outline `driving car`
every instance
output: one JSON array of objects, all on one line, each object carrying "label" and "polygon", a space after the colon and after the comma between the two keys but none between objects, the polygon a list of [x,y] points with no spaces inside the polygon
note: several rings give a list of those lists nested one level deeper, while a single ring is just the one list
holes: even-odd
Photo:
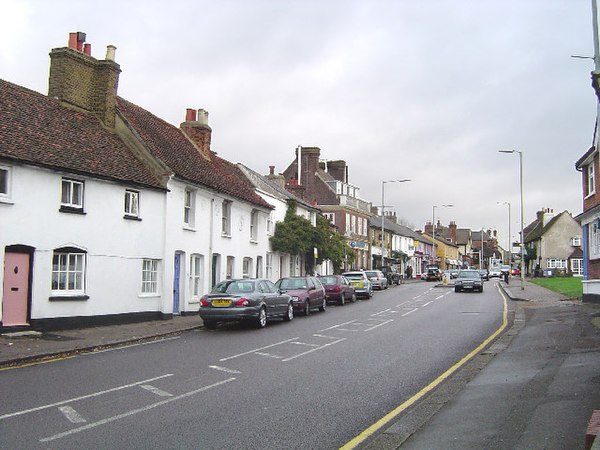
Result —
[{"label": "driving car", "polygon": [[371,282],[374,289],[382,290],[388,288],[388,281],[382,271],[378,270],[368,270],[364,271]]},{"label": "driving car", "polygon": [[487,269],[478,269],[480,275],[482,279],[488,281],[489,279],[489,273]]},{"label": "driving car", "polygon": [[501,275],[500,267],[494,267],[489,270],[489,276],[490,278],[497,277],[499,278]]},{"label": "driving car", "polygon": [[318,278],[324,286],[327,301],[336,301],[338,304],[343,306],[347,301],[354,302],[356,301],[356,296],[354,287],[352,286],[347,278],[341,275],[329,275],[325,276],[319,276]]},{"label": "driving car", "polygon": [[386,277],[389,285],[395,284],[398,285],[400,284],[400,280],[401,276],[397,269],[393,266],[384,266],[380,268],[382,272]]},{"label": "driving car", "polygon": [[201,297],[200,302],[199,314],[203,321],[205,328],[214,329],[219,322],[243,321],[252,322],[259,328],[264,328],[269,320],[275,318],[281,318],[286,321],[291,321],[294,317],[292,300],[291,296],[281,292],[269,279],[228,279],[217,284],[210,293]]},{"label": "driving car", "polygon": [[465,290],[469,290],[474,291],[483,292],[483,281],[480,275],[478,270],[461,270],[455,280],[455,292],[461,292]]},{"label": "driving car", "polygon": [[440,269],[438,268],[428,268],[427,271],[422,274],[421,278],[425,280],[426,281],[441,281],[442,279],[442,273]]},{"label": "driving car", "polygon": [[308,276],[300,277],[285,277],[278,280],[275,284],[281,291],[290,295],[292,299],[294,309],[303,312],[307,317],[313,309],[318,309],[323,312],[327,306],[325,289],[320,281],[316,277]]},{"label": "driving car", "polygon": [[351,285],[354,287],[356,296],[368,299],[373,296],[373,288],[371,283],[369,279],[364,271],[351,271],[342,273],[343,276],[347,278]]},{"label": "driving car", "polygon": [[450,270],[450,276],[453,280],[454,279],[457,277],[458,273],[461,270],[458,268],[453,268],[451,269]]}]

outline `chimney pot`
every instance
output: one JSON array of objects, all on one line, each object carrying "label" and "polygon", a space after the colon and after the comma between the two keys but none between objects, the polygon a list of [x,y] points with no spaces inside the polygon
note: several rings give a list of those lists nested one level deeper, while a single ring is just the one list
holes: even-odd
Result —
[{"label": "chimney pot", "polygon": [[91,44],[89,43],[85,43],[84,46],[84,54],[91,56]]},{"label": "chimney pot", "polygon": [[198,118],[197,120],[203,125],[208,125],[208,113],[206,110],[202,109],[198,109]]},{"label": "chimney pot", "polygon": [[270,175],[274,175],[274,172],[275,166],[271,165],[272,166],[269,166],[270,171]]},{"label": "chimney pot", "polygon": [[113,45],[108,45],[105,59],[109,61],[115,61],[115,55],[116,49],[117,47]]},{"label": "chimney pot", "polygon": [[78,36],[77,38],[78,33],[76,32],[71,32],[73,33],[69,33],[69,36],[68,47],[72,49],[77,49]]},{"label": "chimney pot", "polygon": [[186,116],[185,121],[189,122],[190,121],[196,121],[196,110],[191,108],[187,108],[186,111]]},{"label": "chimney pot", "polygon": [[86,38],[86,34],[82,32],[77,32],[77,50],[81,52],[83,51],[83,46],[85,42]]}]

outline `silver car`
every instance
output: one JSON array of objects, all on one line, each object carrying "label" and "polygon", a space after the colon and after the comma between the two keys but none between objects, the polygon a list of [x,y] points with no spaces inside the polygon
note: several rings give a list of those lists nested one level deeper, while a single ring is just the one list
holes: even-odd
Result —
[{"label": "silver car", "polygon": [[373,289],[383,290],[388,288],[388,282],[387,278],[382,271],[378,270],[368,270],[364,271],[371,282]]}]

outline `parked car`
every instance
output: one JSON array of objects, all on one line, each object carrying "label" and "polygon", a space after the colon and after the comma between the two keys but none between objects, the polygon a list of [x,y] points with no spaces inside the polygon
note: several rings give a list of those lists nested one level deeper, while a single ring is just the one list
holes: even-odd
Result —
[{"label": "parked car", "polygon": [[369,270],[365,272],[367,276],[372,283],[373,289],[383,290],[388,288],[388,281],[382,271],[378,270]]},{"label": "parked car", "polygon": [[478,269],[479,271],[480,277],[481,275],[482,280],[488,281],[489,279],[489,273],[487,269]]},{"label": "parked car", "polygon": [[440,269],[438,268],[428,268],[427,271],[422,274],[421,278],[425,280],[426,281],[441,281],[442,279],[442,273]]},{"label": "parked car", "polygon": [[359,297],[363,297],[368,299],[373,296],[373,290],[372,285],[369,279],[364,271],[351,271],[349,272],[344,272],[342,275],[347,278],[351,285],[354,287],[356,296]]},{"label": "parked car", "polygon": [[490,278],[497,277],[499,278],[501,275],[500,267],[494,267],[489,270],[489,276]]},{"label": "parked car", "polygon": [[454,269],[450,269],[450,275],[451,279],[455,279],[457,277],[460,270],[459,268],[452,268]]},{"label": "parked car", "polygon": [[500,269],[501,273],[502,274],[506,273],[505,272],[510,274],[511,272],[511,267],[508,265],[501,265]]},{"label": "parked car", "polygon": [[341,275],[330,275],[326,276],[322,276],[318,277],[325,289],[326,299],[328,301],[334,301],[343,306],[347,301],[356,302],[356,297],[355,290],[347,278]]},{"label": "parked car", "polygon": [[381,270],[386,277],[389,285],[395,284],[400,285],[401,275],[398,271],[394,266],[384,266],[380,268],[382,269]]},{"label": "parked car", "polygon": [[309,315],[311,310],[317,308],[322,312],[326,310],[327,304],[325,294],[325,289],[320,281],[316,277],[308,276],[302,277],[287,277],[279,279],[275,284],[282,292],[289,294],[292,298],[293,305],[295,310],[302,311],[305,315]]},{"label": "parked car", "polygon": [[478,270],[461,270],[458,275],[455,281],[455,292],[461,292],[465,290],[469,290],[474,291],[483,292],[483,281],[480,275]]},{"label": "parked car", "polygon": [[519,276],[521,275],[521,271],[519,267],[516,267],[511,270],[511,275],[515,276]]},{"label": "parked car", "polygon": [[264,328],[268,320],[274,318],[282,318],[286,321],[291,321],[294,317],[292,300],[291,296],[281,292],[270,280],[262,279],[235,279],[223,281],[217,284],[209,294],[203,296],[200,300],[199,314],[206,328],[211,329],[216,328],[218,322],[243,321],[253,322],[259,328]]}]

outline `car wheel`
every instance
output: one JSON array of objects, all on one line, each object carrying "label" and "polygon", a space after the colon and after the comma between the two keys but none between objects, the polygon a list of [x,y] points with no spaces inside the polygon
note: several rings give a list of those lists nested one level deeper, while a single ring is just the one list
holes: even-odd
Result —
[{"label": "car wheel", "polygon": [[385,285],[384,289],[388,289],[388,283],[385,283]]},{"label": "car wheel", "polygon": [[455,292],[460,292],[460,289],[457,287],[455,287]]},{"label": "car wheel", "polygon": [[327,302],[326,304],[326,300],[327,299],[323,298],[322,304],[319,308],[320,313],[321,312],[324,312],[326,310]]},{"label": "car wheel", "polygon": [[345,294],[343,293],[342,292],[339,303],[340,306],[344,306],[346,301],[345,298]]},{"label": "car wheel", "polygon": [[309,301],[310,300],[306,299],[303,310],[305,316],[306,316],[310,315],[310,308]]},{"label": "car wheel", "polygon": [[290,303],[288,303],[286,315],[285,313],[284,317],[284,321],[289,321],[293,320],[294,314],[293,309],[293,305],[290,301]]},{"label": "car wheel", "polygon": [[481,287],[479,291],[481,293],[483,293],[483,287]]},{"label": "car wheel", "polygon": [[256,326],[259,328],[265,328],[267,323],[267,318],[266,309],[262,306],[259,311],[258,317],[256,322]]},{"label": "car wheel", "polygon": [[212,330],[216,329],[217,325],[217,322],[208,320],[204,320],[203,323],[205,328]]},{"label": "car wheel", "polygon": [[353,303],[357,301],[357,298],[355,293],[353,293],[351,298],[351,302]]},{"label": "car wheel", "polygon": [[371,289],[368,293],[368,297],[367,298],[369,299],[373,297],[374,293],[373,289],[372,291]]}]

